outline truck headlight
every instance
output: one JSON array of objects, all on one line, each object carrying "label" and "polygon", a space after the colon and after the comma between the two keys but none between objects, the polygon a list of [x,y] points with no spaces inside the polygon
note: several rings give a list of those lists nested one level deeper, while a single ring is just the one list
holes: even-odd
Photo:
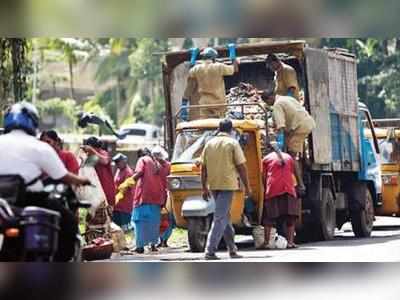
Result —
[{"label": "truck headlight", "polygon": [[171,189],[180,189],[182,185],[182,183],[180,179],[176,178],[175,178],[171,180],[170,183]]}]

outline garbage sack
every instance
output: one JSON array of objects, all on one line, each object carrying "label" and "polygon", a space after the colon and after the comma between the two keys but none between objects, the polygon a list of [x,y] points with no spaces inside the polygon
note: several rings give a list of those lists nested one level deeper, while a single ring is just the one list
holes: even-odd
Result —
[{"label": "garbage sack", "polygon": [[[265,232],[264,228],[262,225],[254,227],[252,234],[253,232],[253,237],[255,244],[255,248],[258,249],[264,249],[266,245],[265,244]],[[275,228],[272,228],[271,230],[269,243],[268,243],[267,247],[271,249],[277,248],[276,247],[275,240],[276,232],[277,232]]]},{"label": "garbage sack", "polygon": [[119,252],[123,250],[127,247],[127,243],[126,238],[124,232],[121,227],[120,227],[116,224],[112,222],[110,226],[111,227],[110,230],[111,236],[113,243],[114,252],[118,253]]},{"label": "garbage sack", "polygon": [[87,214],[86,219],[86,231],[84,234],[86,242],[89,243],[98,238],[111,239],[111,227],[112,207],[108,205],[106,201],[103,201],[97,209],[94,216]]},{"label": "garbage sack", "polygon": [[262,226],[257,226],[253,229],[252,233],[254,241],[255,247],[257,249],[262,249],[264,246],[265,239],[264,232],[264,227]]},{"label": "garbage sack", "polygon": [[286,249],[288,244],[288,243],[285,237],[279,235],[275,235],[274,239],[273,237],[274,248],[277,249]]},{"label": "garbage sack", "polygon": [[79,175],[89,178],[93,186],[87,186],[75,187],[74,189],[77,196],[80,200],[85,201],[91,203],[91,207],[87,212],[93,217],[95,216],[96,212],[99,207],[103,202],[107,202],[106,197],[94,167],[88,166],[84,166],[79,170]]}]

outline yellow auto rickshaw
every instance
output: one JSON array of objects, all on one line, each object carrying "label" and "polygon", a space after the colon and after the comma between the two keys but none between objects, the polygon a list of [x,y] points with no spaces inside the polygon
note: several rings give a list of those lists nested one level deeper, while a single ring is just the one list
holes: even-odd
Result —
[{"label": "yellow auto rickshaw", "polygon": [[376,132],[381,151],[381,160],[382,182],[383,186],[382,191],[382,198],[383,205],[377,209],[376,214],[383,216],[400,216],[400,126],[400,120],[374,120],[376,126],[377,124]]},{"label": "yellow auto rickshaw", "polygon": [[[211,224],[215,204],[212,199],[207,202],[202,199],[202,190],[199,159],[206,143],[216,135],[220,119],[206,119],[179,123],[176,129],[177,136],[176,143],[172,159],[171,174],[169,178],[169,187],[173,213],[176,219],[177,226],[181,228],[187,228],[190,248],[194,252],[200,252],[204,251],[208,232]],[[233,137],[237,139],[243,148],[246,157],[250,183],[254,196],[250,199],[245,197],[243,186],[235,192],[231,210],[231,220],[238,234],[251,234],[253,226],[258,224],[262,213],[263,201],[262,163],[265,141],[265,124],[263,120],[233,120],[234,131]]]}]

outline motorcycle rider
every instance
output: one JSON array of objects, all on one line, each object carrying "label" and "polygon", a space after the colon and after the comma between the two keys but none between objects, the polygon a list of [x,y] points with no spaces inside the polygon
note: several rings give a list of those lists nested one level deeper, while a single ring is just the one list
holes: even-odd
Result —
[{"label": "motorcycle rider", "polygon": [[72,212],[68,210],[60,203],[46,199],[40,193],[43,189],[43,184],[40,179],[43,173],[46,173],[51,179],[63,182],[70,185],[86,185],[90,184],[89,179],[79,176],[67,171],[67,170],[55,151],[50,145],[40,141],[36,138],[37,131],[39,124],[39,115],[37,109],[32,104],[25,102],[14,104],[5,114],[4,119],[4,124],[5,134],[0,137],[0,148],[4,152],[0,157],[0,175],[18,175],[22,177],[26,185],[27,195],[24,200],[25,206],[35,206],[45,208],[59,212],[61,215],[59,239],[58,250],[54,258],[57,261],[68,261],[74,256],[74,247],[76,235],[78,232],[78,224],[76,219]]}]

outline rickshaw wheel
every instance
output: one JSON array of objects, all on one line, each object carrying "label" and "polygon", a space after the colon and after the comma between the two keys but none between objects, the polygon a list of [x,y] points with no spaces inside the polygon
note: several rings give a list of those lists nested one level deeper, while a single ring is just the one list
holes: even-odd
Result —
[{"label": "rickshaw wheel", "polygon": [[204,252],[206,245],[208,233],[210,229],[211,217],[192,217],[187,219],[188,225],[188,237],[190,249],[193,252]]}]

